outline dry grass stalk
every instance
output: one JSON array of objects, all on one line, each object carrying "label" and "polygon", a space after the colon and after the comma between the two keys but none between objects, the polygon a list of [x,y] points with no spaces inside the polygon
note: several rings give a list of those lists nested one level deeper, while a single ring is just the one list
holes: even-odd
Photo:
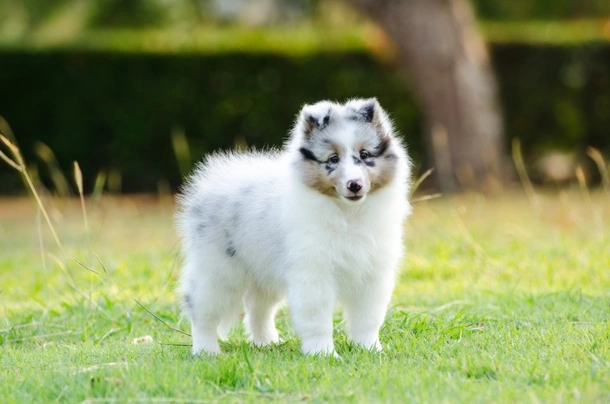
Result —
[{"label": "dry grass stalk", "polygon": [[[433,172],[435,168],[430,168],[414,181],[410,194],[411,198],[416,191],[421,185]],[[414,203],[437,198],[441,197],[443,195],[440,193],[434,193],[436,194],[427,195],[417,198],[412,199],[411,202]]]},{"label": "dry grass stalk", "polygon": [[192,161],[191,156],[189,144],[183,129],[181,128],[173,128],[171,135],[171,141],[173,149],[178,165],[180,173],[183,177],[189,173],[191,166]]},{"label": "dry grass stalk", "polygon": [[0,133],[0,140],[7,146],[14,158],[14,160],[10,160],[16,165],[10,164],[10,165],[22,174],[22,176],[26,183],[27,187],[32,193],[36,201],[37,205],[41,211],[58,247],[63,251],[63,247],[52,223],[45,207],[28,172],[23,158],[18,148],[4,136]]},{"label": "dry grass stalk", "polygon": [[515,138],[512,142],[512,155],[513,161],[521,182],[524,188],[526,194],[528,198],[533,206],[538,207],[540,204],[539,198],[535,192],[532,184],[527,172],[523,158],[521,150],[521,144],[519,139]]},{"label": "dry grass stalk", "polygon": [[35,152],[38,156],[46,165],[55,189],[58,195],[62,197],[70,196],[72,193],[67,180],[59,166],[59,164],[55,155],[49,146],[41,142],[36,142],[35,147]]},{"label": "dry grass stalk", "polygon": [[[65,251],[47,211],[28,171],[24,160],[18,147],[0,132],[0,142],[6,146],[12,155],[12,159],[0,150],[0,158],[21,174],[27,187],[31,192],[35,199],[40,212],[44,216],[45,220],[62,255],[66,256]],[[114,318],[81,290],[77,287],[75,278],[71,274],[67,260],[62,260],[49,252],[49,257],[53,260],[64,274],[68,280],[67,285],[79,295],[88,302],[99,312],[110,321],[115,322]],[[84,193],[82,172],[77,162],[74,162],[74,177],[79,194],[87,233],[89,234],[89,230]],[[97,272],[92,266],[87,265],[72,256],[72,259],[75,263],[104,280],[116,284],[108,277],[106,269],[98,254],[92,253],[98,261],[104,273]],[[132,300],[140,306],[153,317],[167,327],[190,337],[190,334],[183,331],[170,325],[154,313],[127,291]],[[114,180],[120,189],[120,173],[112,173],[116,178]],[[39,231],[40,235],[41,251],[44,266],[44,247],[42,240],[41,231]],[[100,195],[105,179],[104,174],[104,180],[100,181],[101,186],[96,179],[96,187],[99,187]],[[101,178],[98,173],[98,180]]]},{"label": "dry grass stalk", "polygon": [[607,167],[602,154],[600,151],[592,147],[588,147],[587,152],[588,156],[595,162],[600,174],[603,188],[606,193],[610,193],[610,178],[608,172],[608,167]]},{"label": "dry grass stalk", "polygon": [[88,240],[89,248],[91,249],[90,237],[90,233],[85,201],[82,172],[78,163],[78,162],[74,161],[73,166],[74,164],[74,177],[77,188],[79,195],[83,217],[86,235]]}]

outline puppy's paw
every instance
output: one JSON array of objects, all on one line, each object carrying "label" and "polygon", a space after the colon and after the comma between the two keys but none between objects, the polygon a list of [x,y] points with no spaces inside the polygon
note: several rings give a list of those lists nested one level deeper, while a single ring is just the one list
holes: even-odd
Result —
[{"label": "puppy's paw", "polygon": [[195,356],[200,356],[204,355],[213,356],[218,355],[221,353],[220,346],[216,343],[215,345],[211,344],[207,346],[202,345],[194,344],[192,348],[192,354]]},{"label": "puppy's paw", "polygon": [[361,342],[354,340],[351,342],[357,347],[373,352],[381,352],[383,349],[383,347],[378,339],[372,342],[369,341],[365,342]]},{"label": "puppy's paw", "polygon": [[279,337],[278,331],[274,328],[272,329],[266,330],[266,332],[254,334],[251,334],[248,339],[249,339],[253,346],[258,347],[262,347],[279,344],[283,342]]},{"label": "puppy's paw", "polygon": [[368,347],[367,348],[371,351],[375,352],[379,352],[383,351],[383,347],[378,339],[374,344],[373,344]]},{"label": "puppy's paw", "polygon": [[328,340],[316,340],[304,341],[302,344],[301,349],[304,354],[308,355],[329,356],[333,356],[337,355],[334,349],[334,345],[332,339]]}]

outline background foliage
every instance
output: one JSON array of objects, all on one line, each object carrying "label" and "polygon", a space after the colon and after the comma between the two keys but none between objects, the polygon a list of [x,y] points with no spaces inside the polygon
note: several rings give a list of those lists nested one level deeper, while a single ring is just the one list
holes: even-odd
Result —
[{"label": "background foliage", "polygon": [[[281,144],[302,104],[326,98],[337,99],[359,96],[377,96],[396,121],[396,125],[405,137],[416,160],[426,165],[421,141],[422,119],[409,94],[408,85],[398,71],[364,51],[305,55],[297,57],[269,54],[248,54],[172,55],[137,53],[95,53],[79,51],[34,52],[2,52],[3,67],[0,77],[0,93],[11,95],[0,99],[0,111],[12,126],[29,161],[42,161],[34,154],[37,142],[43,142],[54,151],[62,169],[68,172],[74,159],[81,164],[89,190],[100,171],[118,171],[123,177],[123,191],[155,191],[160,181],[168,181],[175,190],[180,182],[179,166],[172,144],[172,133],[185,132],[193,160],[214,149],[248,145],[259,147]],[[600,43],[574,47],[567,46],[493,45],[492,52],[500,84],[508,134],[522,139],[526,154],[532,158],[546,150],[583,151],[588,145],[610,151],[610,69],[610,46]],[[7,166],[0,168],[0,191],[19,189],[18,179]],[[42,163],[40,175],[47,178],[46,165]]]},{"label": "background foliage", "polygon": [[[0,3],[0,27],[15,24],[7,19],[19,19],[23,25],[30,29],[44,25],[48,20],[72,9],[82,8],[80,15],[82,25],[89,28],[110,27],[155,27],[171,25],[193,25],[218,20],[219,16],[213,6],[214,0],[90,0],[86,1],[76,0],[12,0]],[[479,17],[484,20],[499,20],[558,19],[592,17],[604,17],[610,15],[610,3],[606,0],[539,0],[535,1],[527,0],[499,1],[495,0],[471,0]],[[340,7],[342,15],[348,13],[343,1],[331,0],[276,0],[267,2],[278,8],[291,10],[301,18],[318,20],[326,14],[333,14],[331,10]],[[240,1],[231,0],[226,3],[240,3]]]},{"label": "background foliage", "polygon": [[534,1],[526,0],[499,1],[495,0],[472,0],[480,18],[485,19],[505,20],[508,19],[540,19],[575,18],[598,16],[607,16],[610,12],[610,3],[606,0],[586,0],[582,1],[564,0],[538,0]]},{"label": "background foliage", "polygon": [[[69,172],[75,159],[82,165],[86,187],[90,192],[97,177],[114,174],[117,191],[154,191],[160,186],[176,189],[185,170],[204,153],[214,149],[249,145],[259,147],[281,144],[302,104],[325,98],[340,99],[359,96],[377,96],[395,120],[420,167],[427,168],[422,141],[423,119],[411,96],[408,82],[392,61],[392,49],[383,35],[341,1],[276,0],[283,12],[280,25],[253,28],[239,19],[231,22],[215,13],[212,0],[81,0],[16,0],[0,3],[0,114],[9,122],[27,158],[48,186],[51,176],[49,170]],[[521,138],[528,163],[549,152],[567,151],[578,158],[588,145],[610,152],[610,18],[610,3],[604,0],[573,1],[559,0],[497,2],[490,0],[474,0],[491,52],[499,82],[508,139]],[[0,193],[22,191],[19,178],[5,165],[0,165]],[[175,155],[175,144],[185,134],[190,153]],[[53,151],[58,162],[50,168],[48,151],[42,143]]]}]

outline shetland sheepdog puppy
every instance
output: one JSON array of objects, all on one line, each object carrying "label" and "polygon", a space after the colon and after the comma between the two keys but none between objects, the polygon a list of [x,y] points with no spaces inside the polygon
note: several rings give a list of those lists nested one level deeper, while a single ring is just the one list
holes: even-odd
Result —
[{"label": "shetland sheepdog puppy", "polygon": [[405,148],[395,133],[390,120],[375,98],[350,100],[343,104],[325,101],[303,107],[282,151],[215,153],[206,158],[188,179],[178,200],[176,218],[184,259],[179,289],[184,303],[184,311],[192,325],[192,353],[216,354],[220,352],[218,338],[224,339],[245,306],[245,326],[253,345],[262,346],[280,341],[274,317],[281,304],[287,300],[294,328],[300,339],[302,353],[334,355],[333,332],[333,313],[338,302],[342,306],[348,336],[353,343],[369,349],[380,350],[379,330],[383,322],[395,283],[398,265],[403,251],[403,222],[411,209],[408,199],[411,164]]}]

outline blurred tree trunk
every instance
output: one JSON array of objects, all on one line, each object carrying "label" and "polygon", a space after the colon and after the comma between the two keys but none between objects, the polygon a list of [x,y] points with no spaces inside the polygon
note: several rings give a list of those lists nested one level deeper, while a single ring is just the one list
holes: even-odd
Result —
[{"label": "blurred tree trunk", "polygon": [[492,186],[502,179],[505,155],[501,112],[498,104],[496,84],[485,44],[478,30],[473,10],[468,0],[351,0],[354,5],[380,25],[394,43],[399,61],[405,68],[411,79],[415,93],[427,119],[427,147],[430,160],[434,163],[438,184],[443,191],[452,191],[461,188]]}]

